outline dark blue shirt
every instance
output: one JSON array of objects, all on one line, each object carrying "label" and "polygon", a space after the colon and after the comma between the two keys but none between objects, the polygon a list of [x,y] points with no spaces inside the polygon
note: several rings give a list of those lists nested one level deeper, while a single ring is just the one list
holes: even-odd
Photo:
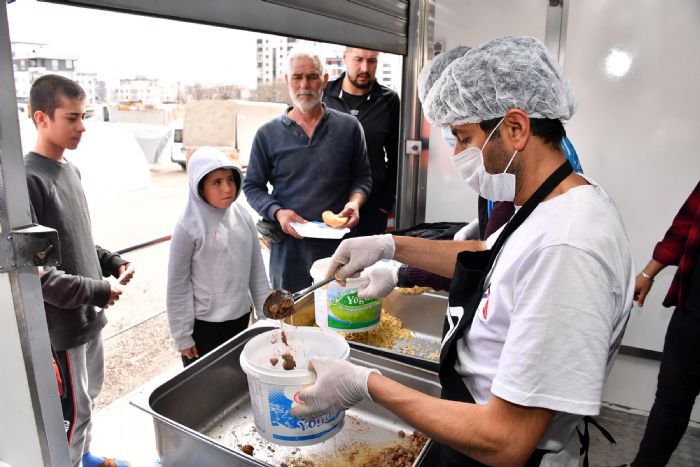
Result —
[{"label": "dark blue shirt", "polygon": [[[274,214],[279,208],[291,209],[307,220],[321,221],[321,213],[326,210],[340,212],[352,193],[360,193],[368,197],[371,190],[371,172],[362,128],[355,117],[327,108],[324,104],[324,114],[309,139],[303,129],[287,116],[292,107],[283,115],[265,124],[257,132],[253,142],[243,189],[248,202],[259,214],[268,219],[275,220]],[[272,187],[272,193],[268,192],[268,182]]]}]

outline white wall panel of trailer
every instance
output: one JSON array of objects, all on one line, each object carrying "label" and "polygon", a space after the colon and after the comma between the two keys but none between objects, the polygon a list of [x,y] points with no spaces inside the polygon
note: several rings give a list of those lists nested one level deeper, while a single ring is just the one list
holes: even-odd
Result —
[{"label": "white wall panel of trailer", "polygon": [[[567,127],[586,171],[604,186],[616,202],[624,218],[637,272],[647,263],[656,242],[661,239],[678,211],[700,178],[700,152],[697,147],[697,136],[700,132],[700,115],[694,110],[700,102],[700,54],[700,2],[692,0],[588,0],[571,2],[566,41],[565,70],[570,77],[579,102],[578,112]],[[659,274],[643,308],[634,307],[622,345],[659,352],[663,349],[664,335],[673,310],[660,306],[676,269],[670,266]],[[653,401],[659,364],[625,354],[616,364],[604,394],[605,400],[627,406],[648,409]],[[696,403],[691,419],[700,421],[700,407]],[[629,70],[621,74],[629,60]]]}]

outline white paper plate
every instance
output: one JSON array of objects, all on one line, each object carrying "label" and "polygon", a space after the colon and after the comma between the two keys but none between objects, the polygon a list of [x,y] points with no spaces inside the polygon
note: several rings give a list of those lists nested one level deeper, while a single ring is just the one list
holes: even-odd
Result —
[{"label": "white paper plate", "polygon": [[329,239],[340,239],[351,231],[347,228],[333,228],[323,223],[315,221],[308,221],[310,222],[304,223],[291,222],[291,226],[303,237]]}]

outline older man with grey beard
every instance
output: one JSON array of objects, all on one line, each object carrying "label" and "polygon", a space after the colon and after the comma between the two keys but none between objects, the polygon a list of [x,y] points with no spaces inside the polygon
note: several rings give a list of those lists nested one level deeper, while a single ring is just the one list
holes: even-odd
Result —
[{"label": "older man with grey beard", "polygon": [[[315,53],[296,50],[289,55],[288,68],[285,78],[293,105],[282,115],[262,126],[255,135],[243,190],[250,205],[264,218],[276,224],[284,234],[279,242],[271,244],[270,275],[273,287],[296,291],[311,285],[310,268],[314,261],[332,255],[341,240],[304,238],[292,227],[294,222],[321,221],[322,211],[330,210],[348,219],[345,227],[352,228],[359,223],[359,210],[369,195],[372,183],[370,167],[362,128],[355,117],[327,108],[321,101],[328,79],[319,56]],[[273,188],[268,192],[268,182]]]}]

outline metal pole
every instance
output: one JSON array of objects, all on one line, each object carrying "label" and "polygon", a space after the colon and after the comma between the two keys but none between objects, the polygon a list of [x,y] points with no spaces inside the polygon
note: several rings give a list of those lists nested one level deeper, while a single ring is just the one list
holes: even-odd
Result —
[{"label": "metal pole", "polygon": [[568,24],[569,0],[548,0],[549,6],[547,10],[547,16],[545,26],[545,36],[544,43],[558,59],[559,65],[564,66],[567,30]]},{"label": "metal pole", "polygon": [[0,244],[0,264],[4,266],[0,272],[0,353],[3,359],[3,387],[0,393],[3,402],[0,406],[0,460],[15,466],[34,466],[38,465],[57,466],[70,465],[65,431],[58,396],[56,379],[53,369],[42,296],[36,267],[25,265],[15,250],[12,232],[31,223],[27,188],[19,135],[18,117],[7,15],[7,4],[3,1],[0,6],[0,234],[3,238]]},{"label": "metal pole", "polygon": [[410,2],[408,30],[408,52],[405,58],[402,88],[402,104],[401,129],[398,167],[400,184],[397,188],[397,204],[396,225],[398,229],[404,229],[424,221],[426,192],[428,141],[421,136],[423,118],[421,106],[418,99],[417,90],[418,75],[425,61],[429,59],[428,45],[433,39],[434,9],[434,0],[416,0]]}]

